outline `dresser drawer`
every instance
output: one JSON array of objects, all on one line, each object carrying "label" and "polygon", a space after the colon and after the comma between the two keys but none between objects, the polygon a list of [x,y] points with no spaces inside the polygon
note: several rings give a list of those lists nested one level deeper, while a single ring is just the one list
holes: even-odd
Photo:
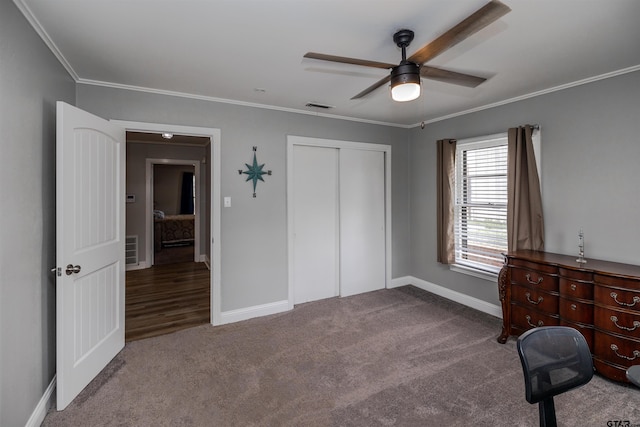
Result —
[{"label": "dresser drawer", "polygon": [[625,335],[634,338],[640,339],[640,313],[635,313],[631,311],[626,311],[614,310],[606,307],[596,306],[594,317],[595,321],[594,324],[599,329]]},{"label": "dresser drawer", "polygon": [[509,258],[509,265],[513,267],[520,267],[529,270],[538,271],[549,274],[556,275],[558,270],[558,268],[554,265],[542,262],[538,262],[532,261],[526,259],[518,258]]},{"label": "dresser drawer", "polygon": [[593,282],[593,272],[586,270],[578,270],[562,268],[558,269],[560,276],[568,279],[572,279],[577,281],[588,282]]},{"label": "dresser drawer", "polygon": [[512,285],[512,300],[526,307],[552,314],[556,314],[558,311],[558,296],[545,292],[527,287],[516,285]]},{"label": "dresser drawer", "polygon": [[640,291],[627,290],[608,287],[596,284],[594,288],[594,303],[615,308],[620,308],[640,312]]},{"label": "dresser drawer", "polygon": [[522,306],[518,304],[512,304],[511,309],[511,317],[512,325],[517,329],[525,331],[534,327],[547,326],[556,326],[559,324],[559,320],[557,316],[552,316],[548,314]]},{"label": "dresser drawer", "polygon": [[558,292],[558,277],[553,275],[546,274],[539,271],[530,270],[518,268],[512,268],[511,273],[511,283],[523,285],[551,292]]},{"label": "dresser drawer", "polygon": [[593,290],[594,286],[593,282],[583,282],[562,277],[559,280],[559,289],[560,295],[569,297],[573,298],[577,298],[589,300],[593,299]]},{"label": "dresser drawer", "polygon": [[626,376],[626,368],[600,359],[594,356],[593,358],[593,362],[595,370],[599,374],[615,381],[624,382],[629,382]]},{"label": "dresser drawer", "polygon": [[609,334],[596,329],[594,333],[594,356],[607,362],[626,367],[640,363],[640,341]]},{"label": "dresser drawer", "polygon": [[620,288],[627,289],[640,292],[640,277],[636,278],[622,277],[611,275],[596,274],[594,277],[594,281],[599,284],[616,288]]},{"label": "dresser drawer", "polygon": [[564,319],[575,322],[592,325],[594,317],[594,307],[590,302],[573,300],[562,297],[559,298],[559,314],[562,319]]}]

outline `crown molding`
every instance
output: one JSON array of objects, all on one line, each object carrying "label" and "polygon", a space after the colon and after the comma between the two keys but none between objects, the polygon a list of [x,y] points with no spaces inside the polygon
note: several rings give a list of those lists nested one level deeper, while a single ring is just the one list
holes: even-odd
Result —
[{"label": "crown molding", "polygon": [[431,119],[408,126],[410,128],[426,125],[476,112],[477,112],[512,103],[563,90],[595,82],[638,71],[640,71],[640,64],[634,66],[591,77],[561,85],[556,86],[538,91],[489,104]]},{"label": "crown molding", "polygon": [[76,80],[76,83],[81,84],[142,92],[172,96],[234,105],[271,110],[299,114],[356,122],[394,127],[409,128],[414,126],[395,123],[372,120],[331,114],[270,105],[221,98],[174,91],[130,85],[101,81],[80,78]]},{"label": "crown molding", "polygon": [[[304,110],[267,105],[193,94],[122,84],[84,79],[76,79],[76,83],[151,93],[230,104],[292,113],[309,115],[341,120],[408,129],[421,126],[422,122],[408,125],[396,123],[371,120]],[[634,72],[640,71],[640,64],[637,65],[572,82],[496,102],[430,119],[423,122],[426,125],[469,114],[548,94]]]}]

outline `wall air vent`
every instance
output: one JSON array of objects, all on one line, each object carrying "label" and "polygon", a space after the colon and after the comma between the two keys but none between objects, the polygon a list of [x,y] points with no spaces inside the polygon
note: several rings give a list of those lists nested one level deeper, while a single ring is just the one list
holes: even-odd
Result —
[{"label": "wall air vent", "polygon": [[326,105],[313,102],[309,102],[304,106],[308,107],[324,109],[329,109],[334,108],[334,106]]}]

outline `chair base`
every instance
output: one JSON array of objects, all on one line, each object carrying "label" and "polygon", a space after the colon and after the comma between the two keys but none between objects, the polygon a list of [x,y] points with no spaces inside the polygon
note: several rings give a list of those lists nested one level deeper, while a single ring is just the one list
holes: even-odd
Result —
[{"label": "chair base", "polygon": [[557,424],[555,412],[555,407],[553,398],[551,397],[543,400],[539,402],[539,411],[540,427],[557,427]]}]

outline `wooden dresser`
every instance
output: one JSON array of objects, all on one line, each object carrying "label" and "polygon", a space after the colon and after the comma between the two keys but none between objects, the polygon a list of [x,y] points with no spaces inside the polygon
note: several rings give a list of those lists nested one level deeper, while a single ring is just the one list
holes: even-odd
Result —
[{"label": "wooden dresser", "polygon": [[576,262],[577,257],[536,251],[517,251],[505,255],[505,263],[499,275],[498,285],[503,314],[503,330],[497,341],[504,344],[510,335],[518,335],[534,327],[559,325],[577,328],[585,337],[593,354],[594,366],[601,375],[614,380],[627,382],[625,371],[629,366],[640,364],[640,266],[588,259],[586,265]]}]

